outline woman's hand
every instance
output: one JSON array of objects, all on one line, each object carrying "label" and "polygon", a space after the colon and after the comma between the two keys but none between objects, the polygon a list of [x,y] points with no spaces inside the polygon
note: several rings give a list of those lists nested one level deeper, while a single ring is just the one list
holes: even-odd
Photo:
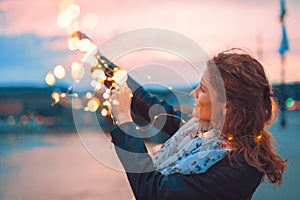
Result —
[{"label": "woman's hand", "polygon": [[131,100],[132,94],[131,90],[127,87],[121,87],[118,89],[112,90],[111,100],[112,108],[112,114],[116,123],[121,124],[123,123],[132,121],[130,110],[131,104]]}]

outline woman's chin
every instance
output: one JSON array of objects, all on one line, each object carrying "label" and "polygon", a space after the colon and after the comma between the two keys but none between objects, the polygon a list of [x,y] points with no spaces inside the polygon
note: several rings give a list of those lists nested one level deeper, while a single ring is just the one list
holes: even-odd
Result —
[{"label": "woman's chin", "polygon": [[197,118],[199,118],[201,120],[208,120],[209,122],[210,118],[210,113],[205,112],[204,113],[202,109],[201,111],[199,106],[195,106],[192,112],[192,117]]},{"label": "woman's chin", "polygon": [[192,114],[193,119],[194,118],[196,118],[200,119],[200,116],[196,114]]},{"label": "woman's chin", "polygon": [[197,107],[195,106],[192,112],[192,117],[197,118],[201,119],[200,118],[200,110],[198,106]]}]

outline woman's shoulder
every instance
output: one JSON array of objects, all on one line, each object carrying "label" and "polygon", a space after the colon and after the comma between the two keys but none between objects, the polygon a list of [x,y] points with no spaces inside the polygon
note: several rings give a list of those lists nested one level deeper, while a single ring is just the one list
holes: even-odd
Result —
[{"label": "woman's shoulder", "polygon": [[[258,186],[261,182],[263,174],[255,168],[251,166],[247,163],[242,155],[238,155],[236,159],[229,159],[227,155],[204,173],[195,175],[193,179],[196,185],[205,185],[207,191],[213,192],[216,197],[223,199],[246,199],[250,197],[255,191]],[[223,192],[226,191],[226,193]]]},{"label": "woman's shoulder", "polygon": [[236,180],[243,178],[251,179],[255,179],[258,177],[260,178],[262,174],[258,169],[254,167],[249,165],[246,161],[243,155],[241,153],[234,157],[229,158],[229,156],[226,156],[212,167],[212,170],[216,172],[217,170],[221,173],[227,173],[231,175],[231,178],[235,178],[233,179]]}]

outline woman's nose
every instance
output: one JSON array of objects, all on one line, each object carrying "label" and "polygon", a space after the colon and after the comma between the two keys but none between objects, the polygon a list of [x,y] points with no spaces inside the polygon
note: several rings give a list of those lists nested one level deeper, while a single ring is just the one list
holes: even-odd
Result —
[{"label": "woman's nose", "polygon": [[195,97],[196,98],[197,97],[196,93],[197,95],[196,91],[197,87],[196,89],[192,90],[189,95]]},{"label": "woman's nose", "polygon": [[199,94],[200,88],[200,83],[197,87],[190,92],[190,96],[192,96],[196,98],[197,99]]}]

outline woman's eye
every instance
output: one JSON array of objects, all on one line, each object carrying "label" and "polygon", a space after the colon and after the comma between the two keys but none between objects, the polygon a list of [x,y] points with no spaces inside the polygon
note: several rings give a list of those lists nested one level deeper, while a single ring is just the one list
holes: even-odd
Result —
[{"label": "woman's eye", "polygon": [[201,84],[200,89],[202,92],[205,92],[205,90]]}]

